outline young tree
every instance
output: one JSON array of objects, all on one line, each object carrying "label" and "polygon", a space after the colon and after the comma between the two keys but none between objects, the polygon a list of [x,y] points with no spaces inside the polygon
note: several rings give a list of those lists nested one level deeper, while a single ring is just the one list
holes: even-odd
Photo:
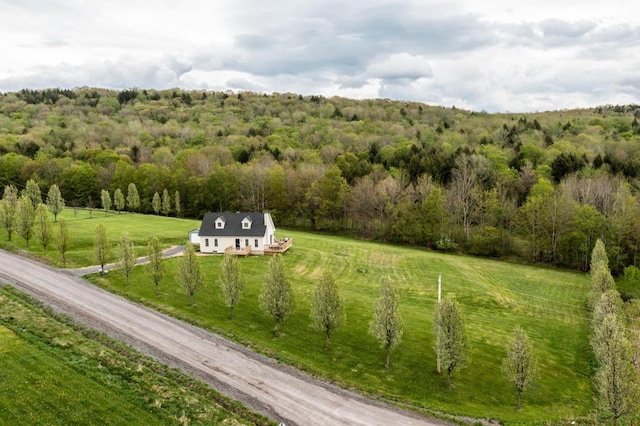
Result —
[{"label": "young tree", "polygon": [[0,225],[7,230],[8,240],[11,241],[14,231],[16,231],[17,224],[16,213],[18,201],[18,192],[14,185],[6,185],[4,191],[3,197],[0,203]]},{"label": "young tree", "polygon": [[269,263],[269,271],[265,277],[263,288],[259,300],[261,309],[275,320],[275,333],[277,337],[280,333],[280,325],[295,309],[295,302],[290,284],[285,274],[283,261],[281,255],[277,255],[272,257]]},{"label": "young tree", "polygon": [[608,268],[602,265],[597,265],[596,270],[592,271],[590,281],[591,287],[589,295],[589,305],[592,309],[597,304],[602,294],[610,290],[615,289],[615,282]]},{"label": "young tree", "polygon": [[453,372],[466,366],[468,359],[468,344],[465,325],[459,310],[457,301],[451,296],[447,296],[437,307],[434,320],[436,339],[436,351],[440,358],[442,366],[446,367],[447,373],[447,387],[451,386],[451,376]]},{"label": "young tree", "polygon": [[62,257],[62,261],[63,267],[66,266],[66,254],[70,247],[70,238],[68,229],[65,218],[61,218],[59,225],[57,237],[57,247]]},{"label": "young tree", "polygon": [[159,283],[164,276],[164,268],[162,256],[162,250],[159,239],[154,235],[150,240],[148,245],[147,254],[149,262],[148,267],[148,274],[154,283],[156,296],[159,296]]},{"label": "young tree", "polygon": [[609,262],[605,246],[601,239],[598,239],[596,242],[591,255],[590,270],[592,274],[600,268],[602,267],[608,269],[609,269]]},{"label": "young tree", "polygon": [[39,185],[33,179],[29,179],[26,184],[25,188],[24,193],[31,202],[33,208],[36,209],[38,205],[42,203],[42,197]]},{"label": "young tree", "polygon": [[180,195],[179,191],[176,191],[174,197],[175,207],[176,217],[180,217],[181,215],[182,208],[181,204]]},{"label": "young tree", "polygon": [[94,236],[94,256],[97,263],[101,266],[100,273],[104,275],[104,266],[107,262],[109,255],[109,245],[106,233],[106,229],[102,224],[96,226]]},{"label": "young tree", "polygon": [[65,201],[57,184],[53,184],[49,189],[46,202],[47,206],[54,216],[54,222],[57,222],[57,215],[63,211],[65,206]]},{"label": "young tree", "polygon": [[601,323],[595,325],[595,335],[592,341],[595,356],[598,366],[594,378],[594,382],[596,390],[596,402],[606,412],[610,414],[613,420],[613,425],[616,426],[619,418],[634,411],[637,407],[637,373],[634,369],[632,349],[622,324],[615,314],[608,314]]},{"label": "young tree", "polygon": [[219,285],[221,289],[224,302],[230,309],[230,319],[233,319],[234,306],[241,300],[244,283],[240,278],[239,271],[239,265],[237,257],[231,254],[225,253],[222,263],[222,273],[219,281]]},{"label": "young tree", "polygon": [[112,200],[111,202],[111,197],[108,191],[106,190],[102,190],[101,193],[101,200],[103,208],[105,212],[105,217],[111,208]]},{"label": "young tree", "polygon": [[53,237],[53,230],[50,221],[48,208],[44,204],[40,204],[37,208],[35,214],[36,236],[39,241],[42,245],[44,254],[46,255],[47,248],[51,242]]},{"label": "young tree", "polygon": [[337,285],[331,273],[325,272],[320,279],[315,289],[311,304],[311,311],[310,315],[314,329],[325,336],[325,349],[328,350],[330,346],[330,336],[344,323],[345,313],[338,291]]},{"label": "young tree", "polygon": [[535,379],[538,373],[537,361],[533,355],[530,342],[526,333],[520,326],[516,326],[514,330],[512,341],[507,348],[507,354],[503,361],[502,370],[505,377],[512,385],[517,393],[517,409],[521,411],[521,403],[522,395]]},{"label": "young tree", "polygon": [[129,279],[134,267],[136,263],[136,259],[134,245],[130,238],[129,232],[122,232],[118,246],[118,266],[122,272],[125,277],[125,281],[127,286],[129,285]]},{"label": "young tree", "polygon": [[115,207],[119,214],[124,208],[125,206],[125,199],[124,195],[121,190],[118,188],[114,191],[113,198],[113,202]]},{"label": "young tree", "polygon": [[16,229],[18,234],[26,240],[27,247],[29,247],[29,242],[33,234],[33,226],[35,218],[35,209],[30,199],[26,195],[22,195],[18,201],[16,209]]},{"label": "young tree", "polygon": [[373,317],[370,323],[370,332],[379,342],[386,352],[386,359],[385,368],[389,368],[391,350],[400,343],[403,332],[403,321],[399,309],[399,298],[389,278],[385,276],[383,276],[380,283],[379,296],[374,305]]},{"label": "young tree", "polygon": [[141,207],[140,206],[140,200],[138,191],[136,185],[133,183],[128,184],[127,205],[131,211],[135,212],[137,208]]},{"label": "young tree", "polygon": [[171,210],[171,202],[169,194],[166,188],[163,190],[161,204],[161,209],[165,216],[169,216],[168,215]]},{"label": "young tree", "polygon": [[185,249],[183,257],[179,267],[179,273],[178,278],[180,283],[185,291],[189,295],[190,301],[190,305],[194,305],[194,295],[200,290],[203,285],[203,278],[200,269],[199,260],[196,254],[195,249],[192,244],[188,244]]},{"label": "young tree", "polygon": [[157,215],[158,215],[161,209],[162,205],[160,195],[157,193],[159,192],[155,192],[152,199],[152,207],[156,214]]}]

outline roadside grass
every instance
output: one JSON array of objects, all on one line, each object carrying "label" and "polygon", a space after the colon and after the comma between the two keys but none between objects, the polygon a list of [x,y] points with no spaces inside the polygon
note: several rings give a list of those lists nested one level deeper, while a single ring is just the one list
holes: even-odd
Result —
[{"label": "roadside grass", "polygon": [[[130,236],[135,248],[137,256],[144,256],[150,237],[156,235],[164,248],[179,244],[184,244],[187,240],[188,232],[200,226],[200,222],[193,220],[160,216],[110,212],[107,216],[102,210],[94,210],[90,212],[84,208],[75,210],[67,208],[57,218],[64,218],[67,222],[71,243],[71,248],[67,253],[67,262],[66,267],[70,268],[94,265],[93,239],[95,234],[95,228],[99,223],[104,225],[111,244],[109,263],[116,262],[116,248],[122,232],[129,232]],[[41,245],[38,241],[36,236],[32,237],[28,249],[23,238],[18,235],[14,234],[11,242],[7,241],[6,231],[1,230],[0,247],[12,251],[25,250],[55,266],[62,267],[62,258],[56,247],[56,240],[49,246],[45,256]],[[50,215],[54,233],[57,239],[58,223],[53,223],[53,215]]]},{"label": "roadside grass", "polygon": [[[229,310],[221,301],[217,280],[220,274],[221,257],[200,256],[206,283],[192,308],[176,280],[179,259],[166,260],[167,273],[160,285],[160,295],[156,297],[152,283],[143,267],[136,268],[127,287],[121,274],[115,271],[105,276],[91,276],[90,280],[106,288],[229,337],[277,359],[349,388],[420,409],[435,410],[455,415],[499,420],[510,424],[551,422],[584,417],[592,410],[588,337],[589,325],[584,303],[588,289],[588,279],[583,274],[360,241],[339,237],[280,230],[279,237],[292,237],[294,245],[284,257],[285,266],[295,292],[297,310],[284,324],[280,338],[273,335],[274,322],[259,310],[258,299],[269,257],[240,258],[241,274],[246,283],[243,299],[236,308],[234,321],[228,319]],[[471,345],[470,366],[454,375],[452,388],[447,388],[445,376],[436,373],[432,319],[437,297],[437,280],[440,272],[443,279],[443,294],[455,293],[464,313]],[[392,354],[390,370],[384,369],[384,354],[367,330],[382,275],[388,275],[398,287],[405,326],[402,342]],[[523,326],[531,338],[542,373],[534,387],[525,394],[523,410],[515,410],[516,396],[502,376],[500,368],[514,325]],[[311,328],[309,316],[311,295],[315,284],[324,270],[333,271],[348,313],[346,325],[334,335],[329,352],[324,350],[323,338]],[[132,226],[124,216],[120,228]],[[197,227],[195,220],[186,229]]]},{"label": "roadside grass", "polygon": [[266,419],[249,411],[240,404],[221,396],[209,387],[142,355],[124,344],[115,341],[102,334],[80,328],[65,317],[54,315],[34,305],[29,297],[9,287],[2,287],[0,291],[0,403],[0,424],[59,425],[112,425],[247,424],[272,424]]}]

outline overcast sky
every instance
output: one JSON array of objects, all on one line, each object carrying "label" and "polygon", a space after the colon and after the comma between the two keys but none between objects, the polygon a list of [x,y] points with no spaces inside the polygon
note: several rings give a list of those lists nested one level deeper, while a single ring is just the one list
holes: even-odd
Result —
[{"label": "overcast sky", "polygon": [[525,112],[614,104],[640,103],[640,14],[632,0],[511,0],[503,1],[475,0],[444,1],[420,0],[381,1],[377,0],[326,1],[280,0],[152,0],[0,0],[0,92],[15,91],[24,88],[71,88],[84,86],[112,88],[172,88],[296,93],[357,98],[383,98],[420,101],[430,104],[493,112]]}]

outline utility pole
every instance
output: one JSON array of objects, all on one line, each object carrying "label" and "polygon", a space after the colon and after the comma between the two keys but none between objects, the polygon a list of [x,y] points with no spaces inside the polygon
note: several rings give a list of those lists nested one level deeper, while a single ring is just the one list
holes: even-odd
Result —
[{"label": "utility pole", "polygon": [[441,358],[440,354],[441,350],[440,345],[440,334],[441,334],[439,329],[440,317],[441,290],[441,273],[439,273],[438,280],[438,294],[437,317],[437,322],[436,335],[437,341],[436,345],[437,349],[437,373],[441,373]]}]

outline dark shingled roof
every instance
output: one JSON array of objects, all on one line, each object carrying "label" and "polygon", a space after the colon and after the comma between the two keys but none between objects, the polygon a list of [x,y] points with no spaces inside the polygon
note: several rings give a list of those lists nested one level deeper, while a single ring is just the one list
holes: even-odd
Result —
[{"label": "dark shingled roof", "polygon": [[[207,212],[204,216],[199,232],[199,237],[223,237],[227,236],[232,237],[247,237],[264,236],[266,229],[263,213],[238,212],[234,213],[223,213]],[[215,229],[215,221],[221,216],[225,219],[225,224],[223,229]],[[251,229],[242,229],[242,220],[247,217],[251,218]]]}]

